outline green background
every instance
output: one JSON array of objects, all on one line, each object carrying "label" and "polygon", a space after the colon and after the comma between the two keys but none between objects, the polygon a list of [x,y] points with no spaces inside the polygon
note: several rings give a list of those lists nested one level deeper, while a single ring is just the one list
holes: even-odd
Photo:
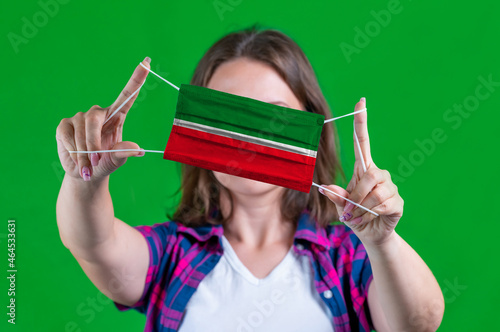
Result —
[{"label": "green background", "polygon": [[[44,2],[30,1],[3,3],[0,16],[1,104],[1,170],[0,276],[1,330],[38,331],[141,331],[146,318],[133,311],[121,313],[97,291],[59,239],[54,206],[63,175],[56,150],[55,131],[61,119],[89,109],[94,103],[106,107],[114,101],[138,63],[146,56],[152,57],[152,68],[176,84],[188,83],[197,62],[212,43],[228,32],[257,23],[286,32],[301,45],[314,67],[325,95],[335,114],[340,115],[352,111],[355,102],[363,95],[367,98],[372,152],[375,164],[391,172],[405,201],[405,211],[397,230],[425,260],[434,273],[445,294],[446,312],[440,331],[493,330],[498,325],[499,267],[496,252],[500,227],[498,221],[498,160],[497,153],[500,87],[481,88],[480,77],[500,83],[498,1],[469,2],[418,0],[401,0],[389,23],[381,27],[373,14],[392,6],[394,1],[318,1],[220,0],[227,8],[219,13],[213,1],[67,1],[45,14]],[[132,158],[111,177],[111,190],[117,217],[132,225],[157,223],[166,220],[165,211],[174,208],[179,181],[179,166],[153,153],[141,158]],[[176,91],[151,75],[126,121],[124,139],[137,142],[142,148],[163,150],[167,141],[176,102]],[[18,272],[16,281],[17,323],[14,328],[7,322],[7,222],[16,219],[16,261]],[[353,172],[352,119],[338,121],[343,164],[348,178]],[[449,110],[465,102],[468,108],[461,115]],[[347,57],[340,47],[348,44],[358,49]],[[369,37],[364,41],[355,36],[368,28]],[[476,89],[483,93],[483,98],[474,105]],[[25,38],[21,44],[13,44],[9,38]],[[39,25],[32,31],[25,27],[33,22]],[[430,143],[436,130],[439,142]]]}]

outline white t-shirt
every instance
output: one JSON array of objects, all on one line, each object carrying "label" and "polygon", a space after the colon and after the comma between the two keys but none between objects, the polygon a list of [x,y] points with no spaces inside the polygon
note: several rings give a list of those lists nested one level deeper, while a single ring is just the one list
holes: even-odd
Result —
[{"label": "white t-shirt", "polygon": [[227,239],[223,235],[222,240],[224,253],[212,271],[202,280],[197,289],[188,302],[179,330],[183,332],[200,331],[208,332],[232,331],[239,332],[292,331],[329,332],[333,331],[333,320],[331,312],[319,295],[314,284],[314,272],[307,256],[298,255],[291,248],[285,257],[274,269],[269,275],[262,279],[256,278],[244,265],[237,256]]}]

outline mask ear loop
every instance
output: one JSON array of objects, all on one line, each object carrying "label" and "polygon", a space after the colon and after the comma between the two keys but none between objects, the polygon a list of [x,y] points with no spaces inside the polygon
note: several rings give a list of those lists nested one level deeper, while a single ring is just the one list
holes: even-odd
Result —
[{"label": "mask ear loop", "polygon": [[[380,215],[375,212],[370,210],[357,203],[338,194],[313,182],[312,181],[312,185],[323,189],[335,195],[340,197],[345,200],[362,209],[375,215],[376,217]],[[357,146],[361,159],[364,172],[366,172],[366,166],[359,142],[356,131],[354,127],[354,133]],[[360,110],[334,118],[325,120],[324,123],[325,124],[339,119],[345,117],[366,111],[368,109],[364,108],[365,109]],[[178,90],[180,90],[179,88],[170,82],[143,65],[144,64],[140,63],[141,66],[152,73],[159,78]],[[163,153],[163,150],[158,152]],[[150,152],[156,152],[155,150]],[[137,92],[137,91],[133,93],[135,94]]]},{"label": "mask ear loop", "polygon": [[147,70],[162,80],[167,83],[174,88],[179,91],[181,89],[175,85],[162,77],[153,71],[142,64],[142,61],[140,64],[143,68]]},{"label": "mask ear loop", "polygon": [[[144,81],[139,88],[135,91],[118,107],[106,120],[103,125],[109,121],[124,105],[128,103],[128,101],[136,95],[142,87],[144,83]],[[175,85],[162,77],[150,69],[145,66],[144,66],[141,61],[140,66],[142,66],[142,67],[161,79],[162,80],[167,83],[174,88],[179,91],[181,89]]]},{"label": "mask ear loop", "polygon": [[[338,194],[327,188],[321,186],[313,182],[312,185],[316,187],[320,188],[341,198],[366,211],[376,216],[379,216],[379,214],[357,203],[356,203],[349,199]],[[363,170],[365,173],[366,171],[366,163],[365,163],[363,154],[360,146],[355,127],[355,124],[354,127],[354,135],[356,143],[357,148],[361,159]],[[365,108],[361,110],[360,110],[334,118],[325,120],[324,123],[325,124],[339,119],[345,117],[366,111],[368,110]]]},{"label": "mask ear loop", "polygon": [[[353,121],[354,136],[360,157],[363,169],[363,173],[366,173],[367,169],[363,154],[360,145],[359,140],[357,135],[355,126],[355,122]],[[361,111],[366,111],[366,108],[365,108]]]},{"label": "mask ear loop", "polygon": [[[70,153],[94,153],[115,152],[119,152],[140,151],[156,153],[160,153],[163,154],[165,151],[155,150],[131,149],[119,149],[115,150],[108,150],[86,151],[67,151]],[[131,94],[112,114],[107,118],[103,124],[104,125],[130,101],[139,91],[142,87],[144,83],[142,83],[140,87]],[[171,86],[179,91],[181,89],[175,85],[162,77],[150,69],[145,66],[141,63],[140,64],[141,66]]]},{"label": "mask ear loop", "polygon": [[[155,150],[131,149],[119,149],[115,150],[109,150],[87,151],[67,151],[70,153],[94,153],[115,152],[142,151],[146,152],[159,153],[163,154],[165,151]],[[366,208],[361,205],[356,203],[351,200],[344,197],[332,191],[313,182],[312,181],[312,185],[322,189],[331,193],[345,200],[362,209],[375,215],[376,216],[380,215]],[[104,124],[108,122],[116,113],[128,103],[128,101],[136,95],[142,87],[144,82],[140,87],[129,96],[105,121]],[[181,89],[142,64],[140,63],[141,66],[174,88],[179,91]],[[325,124],[339,119],[345,117],[366,111],[366,108],[354,112],[330,119],[325,120],[324,123]],[[364,172],[366,172],[366,167],[364,159],[357,136],[356,132],[354,127],[354,133],[357,146],[362,162]]]}]

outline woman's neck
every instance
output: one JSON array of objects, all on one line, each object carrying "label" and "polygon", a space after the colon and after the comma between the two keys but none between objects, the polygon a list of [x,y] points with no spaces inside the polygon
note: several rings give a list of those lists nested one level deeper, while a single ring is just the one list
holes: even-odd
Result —
[{"label": "woman's neck", "polygon": [[[239,193],[232,193],[232,216],[224,225],[224,234],[228,240],[243,244],[253,248],[261,248],[281,242],[286,243],[291,245],[295,231],[295,223],[283,219],[281,211],[282,188],[276,188],[276,190],[271,190],[263,194],[255,195],[247,195]],[[221,193],[221,211],[224,216],[228,216],[231,208],[230,201],[227,192]]]}]

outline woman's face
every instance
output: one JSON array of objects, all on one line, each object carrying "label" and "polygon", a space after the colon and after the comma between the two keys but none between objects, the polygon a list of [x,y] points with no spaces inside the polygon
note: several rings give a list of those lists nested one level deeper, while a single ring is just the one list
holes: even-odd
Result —
[{"label": "woman's face", "polygon": [[[217,68],[208,84],[208,88],[261,101],[295,109],[303,110],[303,107],[284,80],[279,75],[274,69],[264,63],[246,58],[239,58],[223,63]],[[214,172],[215,176],[220,183],[232,192],[248,195],[259,195],[273,190],[282,191],[284,188],[265,183],[218,172]]]}]

